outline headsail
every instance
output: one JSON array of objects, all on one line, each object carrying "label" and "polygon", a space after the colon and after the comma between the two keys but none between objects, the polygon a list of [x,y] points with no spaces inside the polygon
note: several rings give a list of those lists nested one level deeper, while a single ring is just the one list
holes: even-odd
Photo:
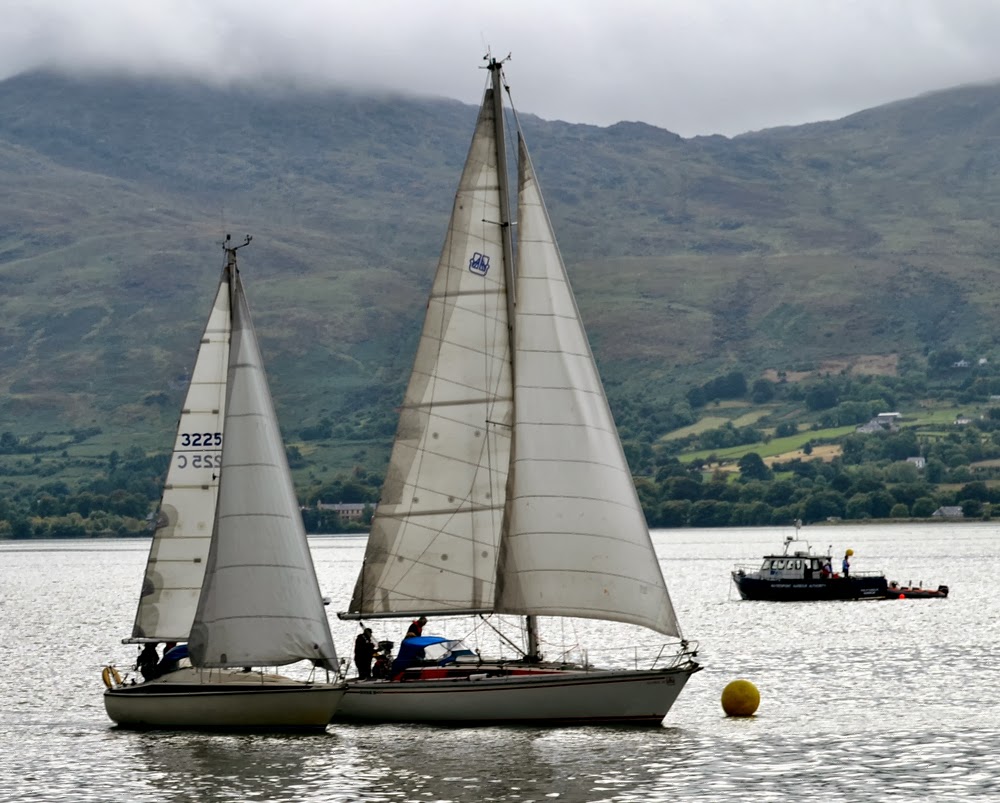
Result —
[{"label": "headsail", "polygon": [[217,497],[223,435],[223,419],[231,328],[229,270],[224,270],[207,324],[203,334],[180,417],[146,569],[131,640],[187,641],[198,602],[211,536]]},{"label": "headsail", "polygon": [[235,264],[232,274],[233,327],[225,421],[226,430],[216,519],[203,587],[189,642],[192,664],[203,667],[275,666],[306,659],[335,670],[337,660],[285,453],[245,295]]},{"label": "headsail", "polygon": [[515,614],[590,617],[639,624],[669,635],[679,635],[679,629],[626,460],[526,148],[519,135],[519,169],[517,287],[518,306],[515,327],[515,417],[508,528],[503,541],[497,611]]},{"label": "headsail", "polygon": [[491,610],[510,444],[511,384],[506,286],[502,259],[500,202],[492,92],[487,91],[457,193],[444,247],[439,261],[381,499],[372,524],[364,565],[355,588],[349,611],[366,614],[453,612]]}]

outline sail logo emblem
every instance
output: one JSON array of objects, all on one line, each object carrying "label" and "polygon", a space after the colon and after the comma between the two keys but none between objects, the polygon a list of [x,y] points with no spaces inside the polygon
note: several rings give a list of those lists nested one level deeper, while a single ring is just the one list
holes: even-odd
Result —
[{"label": "sail logo emblem", "polygon": [[469,263],[469,271],[481,276],[486,276],[490,266],[490,260],[489,256],[476,252],[470,260]]}]

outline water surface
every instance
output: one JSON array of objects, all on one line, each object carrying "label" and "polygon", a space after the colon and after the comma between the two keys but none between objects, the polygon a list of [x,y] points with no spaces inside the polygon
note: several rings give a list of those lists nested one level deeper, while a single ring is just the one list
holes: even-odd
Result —
[{"label": "water surface", "polygon": [[[0,685],[0,801],[519,801],[765,801],[1000,800],[1000,710],[994,701],[1000,654],[995,634],[1000,602],[989,590],[1000,547],[994,524],[803,528],[815,547],[854,548],[854,570],[884,570],[891,579],[951,586],[950,599],[866,602],[775,603],[739,601],[727,574],[734,563],[756,562],[791,532],[773,528],[658,531],[654,538],[685,635],[698,642],[705,669],[693,677],[661,728],[456,728],[338,725],[315,737],[121,732],[105,717],[100,668],[110,660],[126,667],[136,650],[119,642],[131,630],[148,541],[0,542],[0,632],[4,653]],[[593,662],[625,666],[660,646],[659,635],[602,623],[546,621],[544,633],[546,654],[586,644]],[[322,586],[338,610],[347,604],[363,552],[363,537],[321,537],[310,540]],[[753,680],[763,697],[757,716],[747,720],[727,719],[718,702],[723,686],[735,677]],[[468,622],[431,620],[428,631],[468,637],[474,646],[493,650],[496,640],[487,630],[469,634]],[[348,657],[357,624],[338,621],[330,611],[339,652]],[[376,634],[398,642],[406,622],[375,622]]]}]

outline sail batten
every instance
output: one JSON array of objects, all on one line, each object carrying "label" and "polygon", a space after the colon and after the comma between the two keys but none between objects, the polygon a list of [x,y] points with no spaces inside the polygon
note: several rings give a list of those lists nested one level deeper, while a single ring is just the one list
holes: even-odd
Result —
[{"label": "sail batten", "polygon": [[[503,297],[504,294],[502,289],[494,288],[477,288],[475,289],[468,289],[456,290],[452,289],[442,292],[431,291],[429,295],[429,300],[434,303],[456,298],[464,298],[476,296],[490,296]],[[489,316],[485,313],[472,310],[470,315],[489,319]]]},{"label": "sail batten", "polygon": [[492,397],[481,397],[455,400],[451,401],[433,401],[404,404],[400,405],[400,409],[411,409],[416,410],[445,408],[451,406],[474,405],[490,404],[498,402],[511,402],[513,397],[503,397],[496,396]]},{"label": "sail batten", "polygon": [[[495,505],[491,506],[487,505],[469,505],[463,507],[451,508],[436,510],[426,510],[415,512],[406,512],[405,518],[413,517],[414,518],[447,515],[458,513],[470,513],[488,511],[503,511],[503,505]],[[384,516],[390,517],[393,515],[385,512]],[[396,518],[403,519],[404,515],[400,515]]]}]

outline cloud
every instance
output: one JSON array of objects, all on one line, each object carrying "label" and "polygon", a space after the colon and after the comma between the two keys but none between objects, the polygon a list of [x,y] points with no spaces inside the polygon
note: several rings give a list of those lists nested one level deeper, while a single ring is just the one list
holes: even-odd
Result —
[{"label": "cloud", "polygon": [[624,119],[645,121],[683,134],[736,133],[757,128],[831,118],[885,102],[959,84],[1000,79],[1000,52],[992,38],[1000,26],[1000,3],[990,0],[512,0],[501,5],[455,0],[336,2],[323,0],[8,0],[0,30],[0,78],[36,68],[54,68],[71,72],[118,71],[135,75],[176,76],[220,84],[259,83],[389,89],[477,102],[487,76],[474,72],[488,46],[498,55],[513,54],[507,73],[518,109],[548,118],[605,125]]}]

